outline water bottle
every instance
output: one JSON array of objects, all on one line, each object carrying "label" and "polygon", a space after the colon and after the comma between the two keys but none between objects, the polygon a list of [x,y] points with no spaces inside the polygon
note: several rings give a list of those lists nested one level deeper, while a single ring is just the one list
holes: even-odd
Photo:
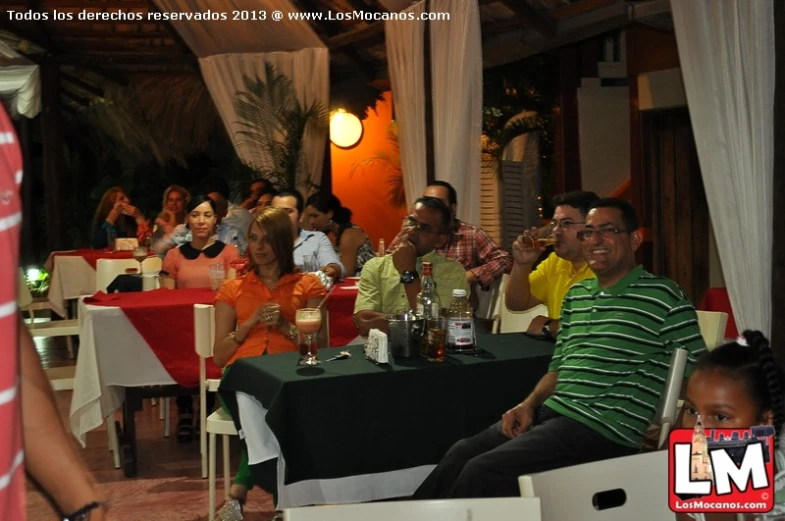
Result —
[{"label": "water bottle", "polygon": [[447,315],[447,347],[448,351],[473,351],[475,348],[475,341],[473,315],[472,308],[467,298],[467,294],[466,290],[460,289],[454,289],[452,293],[452,300]]}]

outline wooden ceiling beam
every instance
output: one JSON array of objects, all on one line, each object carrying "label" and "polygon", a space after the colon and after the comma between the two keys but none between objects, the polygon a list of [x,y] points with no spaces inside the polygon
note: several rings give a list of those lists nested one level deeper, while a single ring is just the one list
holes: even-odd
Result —
[{"label": "wooden ceiling beam", "polygon": [[134,32],[126,31],[115,32],[105,31],[92,31],[88,30],[60,28],[54,31],[50,31],[50,37],[59,38],[73,38],[96,39],[161,39],[165,38],[172,39],[172,35],[165,31]]},{"label": "wooden ceiling beam", "polygon": [[101,89],[78,78],[61,71],[60,74],[61,79],[77,87],[98,97],[104,97],[104,91]]},{"label": "wooden ceiling beam", "polygon": [[89,106],[92,100],[77,95],[71,92],[66,89],[60,88],[60,95],[71,100],[83,107]]},{"label": "wooden ceiling beam", "polygon": [[536,10],[529,4],[527,0],[502,0],[502,2],[507,8],[511,10],[528,26],[544,36],[550,38],[555,36],[557,31],[557,25],[554,20],[542,14]]},{"label": "wooden ceiling beam", "polygon": [[25,40],[35,45],[44,49],[47,49],[43,42],[44,38],[40,33],[34,33],[24,29],[20,28],[4,19],[0,19],[0,29],[12,34],[18,38]]},{"label": "wooden ceiling beam", "polygon": [[80,67],[99,67],[103,68],[107,67],[127,65],[156,65],[197,63],[195,55],[177,54],[127,54],[119,56],[114,52],[108,55],[88,54],[60,54],[51,56],[48,61],[62,65],[70,65]]},{"label": "wooden ceiling beam", "polygon": [[375,22],[363,28],[332,36],[326,41],[327,47],[331,50],[335,50],[340,49],[349,45],[354,45],[362,43],[384,34],[384,22]]}]

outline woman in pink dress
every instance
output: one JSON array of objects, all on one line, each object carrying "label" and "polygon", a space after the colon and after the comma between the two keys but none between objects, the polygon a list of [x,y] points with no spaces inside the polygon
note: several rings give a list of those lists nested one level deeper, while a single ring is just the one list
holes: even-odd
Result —
[{"label": "woman in pink dress", "polygon": [[202,195],[192,198],[186,206],[186,225],[189,229],[192,237],[191,241],[169,251],[164,259],[161,273],[163,286],[171,289],[178,288],[205,288],[210,287],[210,266],[216,264],[223,264],[224,272],[228,274],[231,267],[231,262],[239,257],[239,253],[235,245],[228,245],[216,239],[216,233],[218,222],[216,211],[216,202]]}]

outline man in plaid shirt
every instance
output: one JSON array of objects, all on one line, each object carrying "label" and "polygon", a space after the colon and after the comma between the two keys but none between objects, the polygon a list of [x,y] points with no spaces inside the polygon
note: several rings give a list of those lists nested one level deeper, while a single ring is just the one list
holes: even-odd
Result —
[{"label": "man in plaid shirt", "polygon": [[[453,227],[451,235],[445,244],[434,249],[438,253],[461,264],[466,271],[467,280],[470,285],[476,283],[483,288],[488,288],[493,282],[504,274],[510,272],[513,262],[512,256],[506,251],[500,248],[482,229],[461,221],[455,217],[457,206],[457,192],[449,183],[442,181],[436,181],[427,186],[422,196],[438,198],[449,207],[453,216]],[[401,231],[389,246],[387,253],[391,253],[399,243],[402,233]]]}]

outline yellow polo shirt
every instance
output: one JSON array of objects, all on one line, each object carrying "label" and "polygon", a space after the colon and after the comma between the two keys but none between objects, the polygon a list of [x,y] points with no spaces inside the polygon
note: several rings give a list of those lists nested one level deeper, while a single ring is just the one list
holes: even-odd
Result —
[{"label": "yellow polo shirt", "polygon": [[559,257],[556,253],[551,253],[546,260],[539,264],[537,268],[529,275],[529,279],[531,295],[548,307],[548,317],[558,320],[561,312],[563,299],[570,288],[576,283],[589,278],[596,277],[587,262],[576,272],[574,272],[572,263]]},{"label": "yellow polo shirt", "polygon": [[[394,314],[406,312],[411,308],[405,292],[404,286],[400,281],[400,275],[396,269],[391,254],[383,257],[375,257],[371,259],[364,265],[358,285],[358,294],[355,304],[354,313],[364,310],[372,310],[387,314]],[[433,262],[433,275],[436,285],[436,289],[443,308],[449,307],[453,289],[465,289],[470,294],[465,271],[462,265],[439,254],[432,252],[416,259],[416,271],[422,275],[422,262]]]}]

